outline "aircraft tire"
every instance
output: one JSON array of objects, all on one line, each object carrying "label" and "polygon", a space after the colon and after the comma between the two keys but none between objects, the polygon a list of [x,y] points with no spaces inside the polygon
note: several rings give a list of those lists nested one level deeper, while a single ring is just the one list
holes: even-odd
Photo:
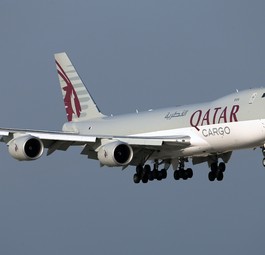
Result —
[{"label": "aircraft tire", "polygon": [[148,177],[149,181],[153,181],[154,180],[154,176],[153,171],[151,171],[148,173]]},{"label": "aircraft tire", "polygon": [[188,178],[192,178],[193,176],[193,170],[190,168],[189,168],[185,171],[187,171]]},{"label": "aircraft tire", "polygon": [[163,179],[162,173],[159,171],[157,174],[157,180],[160,181]]},{"label": "aircraft tire", "polygon": [[158,175],[158,171],[156,170],[151,171],[153,172],[153,175],[154,179],[157,179]]},{"label": "aircraft tire", "polygon": [[143,167],[140,165],[139,164],[136,168],[136,173],[139,175],[141,175],[143,171]]},{"label": "aircraft tire", "polygon": [[217,181],[222,181],[224,176],[222,171],[218,171],[217,175],[216,179],[217,177]]},{"label": "aircraft tire", "polygon": [[138,184],[140,181],[140,176],[136,173],[135,175],[134,173],[133,179],[134,183]]},{"label": "aircraft tire", "polygon": [[167,170],[166,169],[162,169],[161,172],[162,175],[162,179],[166,179],[167,177]]},{"label": "aircraft tire", "polygon": [[215,180],[216,176],[216,174],[212,171],[210,171],[208,175],[209,182],[210,180],[211,182]]},{"label": "aircraft tire", "polygon": [[146,164],[143,169],[143,170],[145,174],[150,172],[151,170],[151,169],[150,165]]},{"label": "aircraft tire", "polygon": [[211,171],[213,171],[213,172],[218,170],[218,166],[216,162],[215,162],[211,164]]},{"label": "aircraft tire", "polygon": [[174,178],[175,180],[179,180],[180,179],[180,175],[178,170],[175,170],[174,173]]},{"label": "aircraft tire", "polygon": [[187,180],[189,177],[188,176],[188,172],[186,170],[182,170],[181,172],[181,176],[183,180]]},{"label": "aircraft tire", "polygon": [[148,177],[148,173],[145,173],[142,178],[142,182],[145,183],[147,183],[149,178]]},{"label": "aircraft tire", "polygon": [[219,165],[219,169],[221,172],[225,172],[226,168],[226,166],[224,162],[220,162]]}]

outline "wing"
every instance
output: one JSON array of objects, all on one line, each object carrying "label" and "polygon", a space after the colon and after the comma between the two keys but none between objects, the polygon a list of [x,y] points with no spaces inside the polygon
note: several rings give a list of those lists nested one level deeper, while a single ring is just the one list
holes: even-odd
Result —
[{"label": "wing", "polygon": [[[115,166],[115,160],[111,163],[105,162],[104,157],[107,158],[106,154],[110,154],[110,158],[116,156],[113,154],[118,147],[125,149],[125,147],[120,145],[122,144],[128,147],[132,154],[129,162],[125,161],[122,165],[117,162],[117,166],[122,166],[130,164],[135,165],[144,162],[149,159],[153,153],[166,149],[174,148],[174,150],[186,148],[186,147],[190,146],[190,136],[172,136],[168,137],[152,136],[123,136],[101,135],[80,135],[76,133],[25,129],[10,129],[0,128],[1,141],[7,144],[9,148],[9,153],[15,158],[19,160],[32,160],[37,158],[42,155],[44,147],[47,149],[47,156],[58,150],[66,151],[71,146],[82,146],[83,148],[81,154],[86,155],[90,158],[100,160],[99,152],[102,150],[104,154],[102,161],[104,161],[105,165]],[[33,151],[32,157],[26,154],[31,150]],[[123,151],[119,151],[119,153],[123,153]],[[35,148],[37,151],[34,153]]]}]

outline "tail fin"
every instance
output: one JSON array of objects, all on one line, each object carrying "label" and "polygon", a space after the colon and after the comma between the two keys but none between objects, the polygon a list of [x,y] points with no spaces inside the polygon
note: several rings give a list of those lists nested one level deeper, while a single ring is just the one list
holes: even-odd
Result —
[{"label": "tail fin", "polygon": [[66,53],[59,53],[55,54],[55,58],[57,69],[59,79],[62,93],[63,95],[65,107],[66,112],[68,121],[83,121],[95,118],[100,118],[104,116],[99,110],[93,99],[86,88],[75,69],[71,62]]}]

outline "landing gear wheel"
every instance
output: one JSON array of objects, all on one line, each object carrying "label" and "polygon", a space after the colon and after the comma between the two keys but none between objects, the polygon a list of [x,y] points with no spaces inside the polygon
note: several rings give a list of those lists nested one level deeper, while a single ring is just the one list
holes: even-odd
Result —
[{"label": "landing gear wheel", "polygon": [[142,181],[143,183],[147,183],[148,181],[148,174],[144,174],[143,178],[142,176]]},{"label": "landing gear wheel", "polygon": [[192,178],[193,176],[193,170],[190,168],[189,167],[186,171],[188,176],[188,178]]},{"label": "landing gear wheel", "polygon": [[211,182],[215,180],[216,176],[216,174],[212,171],[210,171],[208,175],[209,182],[210,180]]},{"label": "landing gear wheel", "polygon": [[149,181],[153,181],[154,180],[154,176],[153,171],[151,171],[148,173],[148,177]]},{"label": "landing gear wheel", "polygon": [[182,170],[181,175],[183,180],[187,180],[189,177],[188,176],[188,172],[186,170]]},{"label": "landing gear wheel", "polygon": [[211,164],[211,171],[213,171],[213,172],[218,170],[218,166],[217,162],[215,162]]},{"label": "landing gear wheel", "polygon": [[139,175],[141,175],[143,171],[143,167],[140,165],[139,164],[136,168],[136,173]]},{"label": "landing gear wheel", "polygon": [[226,168],[226,166],[224,162],[220,162],[219,165],[219,169],[221,172],[225,172]]},{"label": "landing gear wheel", "polygon": [[162,169],[161,171],[162,179],[166,179],[167,177],[167,170],[166,169]]},{"label": "landing gear wheel", "polygon": [[153,170],[152,172],[153,174],[153,178],[156,179],[157,179],[158,173],[158,171],[157,170]]},{"label": "landing gear wheel", "polygon": [[179,180],[180,179],[180,175],[178,170],[175,170],[174,173],[174,178],[175,180]]},{"label": "landing gear wheel", "polygon": [[216,179],[217,177],[217,181],[222,181],[224,176],[222,171],[218,171],[217,175]]},{"label": "landing gear wheel", "polygon": [[152,171],[151,170],[150,164],[149,166],[148,164],[144,166],[143,170],[145,174],[147,174]]},{"label": "landing gear wheel", "polygon": [[140,176],[136,173],[135,175],[134,173],[133,179],[134,183],[138,184],[140,181]]},{"label": "landing gear wheel", "polygon": [[164,178],[163,177],[161,171],[158,171],[157,176],[157,180],[160,181]]}]

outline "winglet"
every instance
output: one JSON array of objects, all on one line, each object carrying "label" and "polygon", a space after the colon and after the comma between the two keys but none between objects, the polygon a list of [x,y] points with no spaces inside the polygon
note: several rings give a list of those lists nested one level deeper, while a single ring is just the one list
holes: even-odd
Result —
[{"label": "winglet", "polygon": [[67,118],[69,122],[74,121],[83,121],[96,118],[102,118],[104,115],[100,111],[97,106],[75,69],[66,53],[62,52],[64,53],[59,53],[55,54],[55,58],[57,70],[64,101]]}]

